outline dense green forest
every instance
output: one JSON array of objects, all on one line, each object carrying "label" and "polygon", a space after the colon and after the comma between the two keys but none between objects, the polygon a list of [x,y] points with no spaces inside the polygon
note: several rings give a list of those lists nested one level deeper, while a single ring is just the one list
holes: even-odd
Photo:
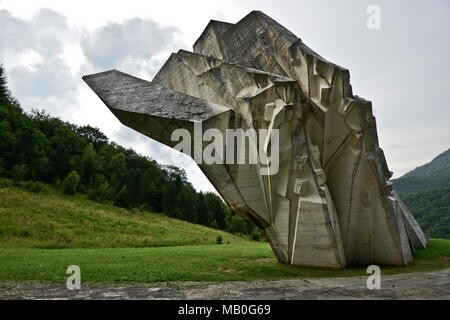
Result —
[{"label": "dense green forest", "polygon": [[171,217],[234,233],[249,235],[256,240],[264,238],[262,231],[232,212],[216,194],[197,192],[187,180],[185,171],[173,166],[163,166],[151,159],[109,141],[107,137],[96,128],[89,126],[78,126],[49,115],[44,111],[34,110],[29,114],[25,113],[17,100],[13,98],[8,88],[4,68],[0,64],[0,175],[10,178],[17,184],[27,184],[32,190],[39,191],[41,183],[53,184],[65,194],[84,193],[94,200],[130,209],[138,208],[163,213]]},{"label": "dense green forest", "polygon": [[403,200],[413,214],[423,230],[429,238],[437,238],[450,239],[450,187],[423,192],[419,194],[415,193],[410,193],[402,195]]},{"label": "dense green forest", "polygon": [[450,239],[450,149],[437,156],[429,163],[415,169],[398,179],[392,181],[395,188],[404,202],[415,217],[427,236],[430,238],[439,238]]}]

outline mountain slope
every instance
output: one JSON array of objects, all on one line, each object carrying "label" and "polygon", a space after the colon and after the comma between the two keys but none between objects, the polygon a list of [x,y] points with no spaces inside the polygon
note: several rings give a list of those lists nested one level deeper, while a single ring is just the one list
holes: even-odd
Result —
[{"label": "mountain slope", "polygon": [[403,177],[420,177],[433,175],[434,176],[440,174],[444,172],[450,172],[450,148],[448,150],[442,153],[432,160],[431,162],[417,168],[405,174]]}]

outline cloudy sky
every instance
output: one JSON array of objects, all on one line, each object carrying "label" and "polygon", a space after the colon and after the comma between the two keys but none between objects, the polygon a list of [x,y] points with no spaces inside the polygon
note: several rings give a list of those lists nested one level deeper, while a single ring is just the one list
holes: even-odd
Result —
[{"label": "cloudy sky", "polygon": [[[82,75],[114,68],[144,78],[151,80],[170,54],[181,48],[189,50],[210,19],[236,22],[252,10],[261,10],[288,28],[323,57],[350,70],[354,93],[372,101],[378,126],[380,145],[384,150],[391,170],[396,178],[433,158],[450,147],[450,87],[449,37],[450,31],[450,0],[421,1],[309,0],[207,1],[79,0],[0,0],[0,61],[6,68],[13,95],[18,98],[26,111],[36,108],[44,109],[52,115],[77,124],[89,124],[100,128],[110,139],[166,164],[174,164],[185,168],[192,183],[198,190],[214,190],[210,184],[190,158],[183,156],[121,125],[81,79]],[[369,30],[366,23],[368,18],[367,9],[371,4],[380,7],[380,30]]]}]

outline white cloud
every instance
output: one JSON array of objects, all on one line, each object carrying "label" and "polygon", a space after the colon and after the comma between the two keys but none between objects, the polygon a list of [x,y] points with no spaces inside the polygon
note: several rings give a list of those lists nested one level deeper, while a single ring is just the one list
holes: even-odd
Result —
[{"label": "white cloud", "polygon": [[81,66],[87,61],[84,55],[81,47],[79,43],[75,42],[65,42],[62,52],[58,57],[60,59],[70,68],[71,74],[72,76],[76,76],[79,74]]},{"label": "white cloud", "polygon": [[162,27],[153,21],[139,18],[126,19],[121,23],[110,23],[91,32],[85,32],[81,40],[81,46],[85,55],[90,63],[97,69],[101,70],[131,66],[144,64],[150,60],[159,53],[175,46],[174,35],[177,29],[173,27]]}]

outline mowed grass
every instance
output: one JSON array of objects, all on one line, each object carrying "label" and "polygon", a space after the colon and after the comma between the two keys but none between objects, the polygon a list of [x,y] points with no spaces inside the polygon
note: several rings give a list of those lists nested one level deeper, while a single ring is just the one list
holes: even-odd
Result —
[{"label": "mowed grass", "polygon": [[214,244],[220,234],[225,243],[244,243],[247,239],[214,229],[170,218],[165,215],[143,211],[130,211],[110,205],[90,201],[85,195],[67,196],[61,195],[58,191],[48,186],[41,193],[33,193],[23,188],[13,187],[9,180],[2,179],[0,190],[0,247],[6,248],[15,247],[48,248],[104,248],[127,247],[151,247]]},{"label": "mowed grass", "polygon": [[[36,281],[65,282],[68,276],[65,271],[69,265],[78,265],[81,270],[81,281],[92,283],[140,283],[198,281],[230,281],[273,280],[280,279],[361,276],[367,276],[366,267],[352,267],[340,270],[323,268],[298,267],[277,263],[270,247],[267,243],[250,242],[235,244],[148,248],[74,249],[34,249],[30,248],[0,249],[0,281]],[[381,267],[382,275],[436,270],[450,268],[450,240],[431,240],[428,248],[416,252],[414,265],[406,268],[394,267]]]}]

